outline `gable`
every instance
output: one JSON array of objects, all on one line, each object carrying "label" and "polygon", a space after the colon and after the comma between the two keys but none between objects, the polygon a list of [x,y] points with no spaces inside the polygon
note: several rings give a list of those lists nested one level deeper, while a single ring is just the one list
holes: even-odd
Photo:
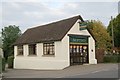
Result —
[{"label": "gable", "polygon": [[73,26],[69,31],[68,34],[76,34],[85,35],[89,35],[90,37],[90,34],[87,29],[85,30],[80,30],[80,27],[78,21],[80,20],[77,20]]},{"label": "gable", "polygon": [[68,34],[78,35],[85,36],[89,36],[93,38],[95,40],[94,36],[92,34],[88,28],[87,28],[84,30],[80,30],[79,20],[79,18],[70,30],[69,30],[67,34],[70,35]]}]

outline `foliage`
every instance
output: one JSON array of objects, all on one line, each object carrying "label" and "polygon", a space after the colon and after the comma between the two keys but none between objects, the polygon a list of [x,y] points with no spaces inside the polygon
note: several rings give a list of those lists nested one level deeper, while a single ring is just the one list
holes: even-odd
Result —
[{"label": "foliage", "polygon": [[3,48],[4,56],[7,61],[8,56],[13,55],[13,52],[14,50],[12,45],[21,34],[21,32],[19,28],[19,26],[11,25],[7,26],[9,27],[4,27],[2,30],[2,34]]},{"label": "foliage", "polygon": [[2,38],[0,36],[0,48],[2,48]]},{"label": "foliage", "polygon": [[8,61],[8,68],[13,68],[13,62],[14,64],[13,60],[14,62],[14,57],[13,56],[9,56],[8,59],[7,63]]},{"label": "foliage", "polygon": [[118,14],[118,16],[110,21],[109,25],[107,29],[108,33],[109,31],[110,36],[112,36],[112,31],[111,28],[112,30],[112,26],[113,24],[113,29],[114,39],[114,43],[115,47],[120,47],[120,14]]},{"label": "foliage", "polygon": [[97,21],[93,20],[95,21],[89,21],[87,27],[88,25],[88,28],[92,34],[93,36],[96,40],[96,47],[99,48],[106,50],[110,50],[112,45],[111,44],[111,39],[108,32],[107,31],[105,27],[102,23],[103,22]]},{"label": "foliage", "polygon": [[5,71],[5,67],[6,61],[5,63],[5,58],[2,58],[2,71]]},{"label": "foliage", "polygon": [[105,63],[120,63],[120,55],[108,55],[104,56],[104,60],[103,58],[104,62]]}]

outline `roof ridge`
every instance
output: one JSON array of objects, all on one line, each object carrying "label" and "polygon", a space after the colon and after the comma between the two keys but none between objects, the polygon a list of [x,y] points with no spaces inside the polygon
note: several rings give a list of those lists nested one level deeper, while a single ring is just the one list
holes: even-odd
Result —
[{"label": "roof ridge", "polygon": [[83,21],[84,21],[80,15],[76,15],[78,16],[74,16],[67,18],[56,21],[51,22],[46,24],[40,25],[30,28],[29,28],[26,30],[30,29],[34,29],[40,27],[44,27],[48,25],[56,23],[67,20],[75,18],[79,18]]}]

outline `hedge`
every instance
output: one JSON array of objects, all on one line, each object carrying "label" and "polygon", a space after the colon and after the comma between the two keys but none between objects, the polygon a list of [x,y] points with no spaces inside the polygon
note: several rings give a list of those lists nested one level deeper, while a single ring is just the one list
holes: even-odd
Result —
[{"label": "hedge", "polygon": [[8,68],[13,68],[13,64],[14,58],[13,56],[9,56],[7,61],[8,63]]},{"label": "hedge", "polygon": [[120,63],[120,55],[105,55],[103,60],[105,64],[106,63]]}]

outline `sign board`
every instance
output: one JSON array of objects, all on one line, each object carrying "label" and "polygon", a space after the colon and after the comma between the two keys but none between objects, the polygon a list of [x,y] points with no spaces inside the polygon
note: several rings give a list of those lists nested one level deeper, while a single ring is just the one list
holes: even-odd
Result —
[{"label": "sign board", "polygon": [[83,22],[79,24],[80,28],[78,29],[82,30],[86,30],[87,28],[87,22]]},{"label": "sign board", "polygon": [[82,37],[78,36],[80,37],[76,36],[70,36],[70,43],[88,43],[88,37]]}]

